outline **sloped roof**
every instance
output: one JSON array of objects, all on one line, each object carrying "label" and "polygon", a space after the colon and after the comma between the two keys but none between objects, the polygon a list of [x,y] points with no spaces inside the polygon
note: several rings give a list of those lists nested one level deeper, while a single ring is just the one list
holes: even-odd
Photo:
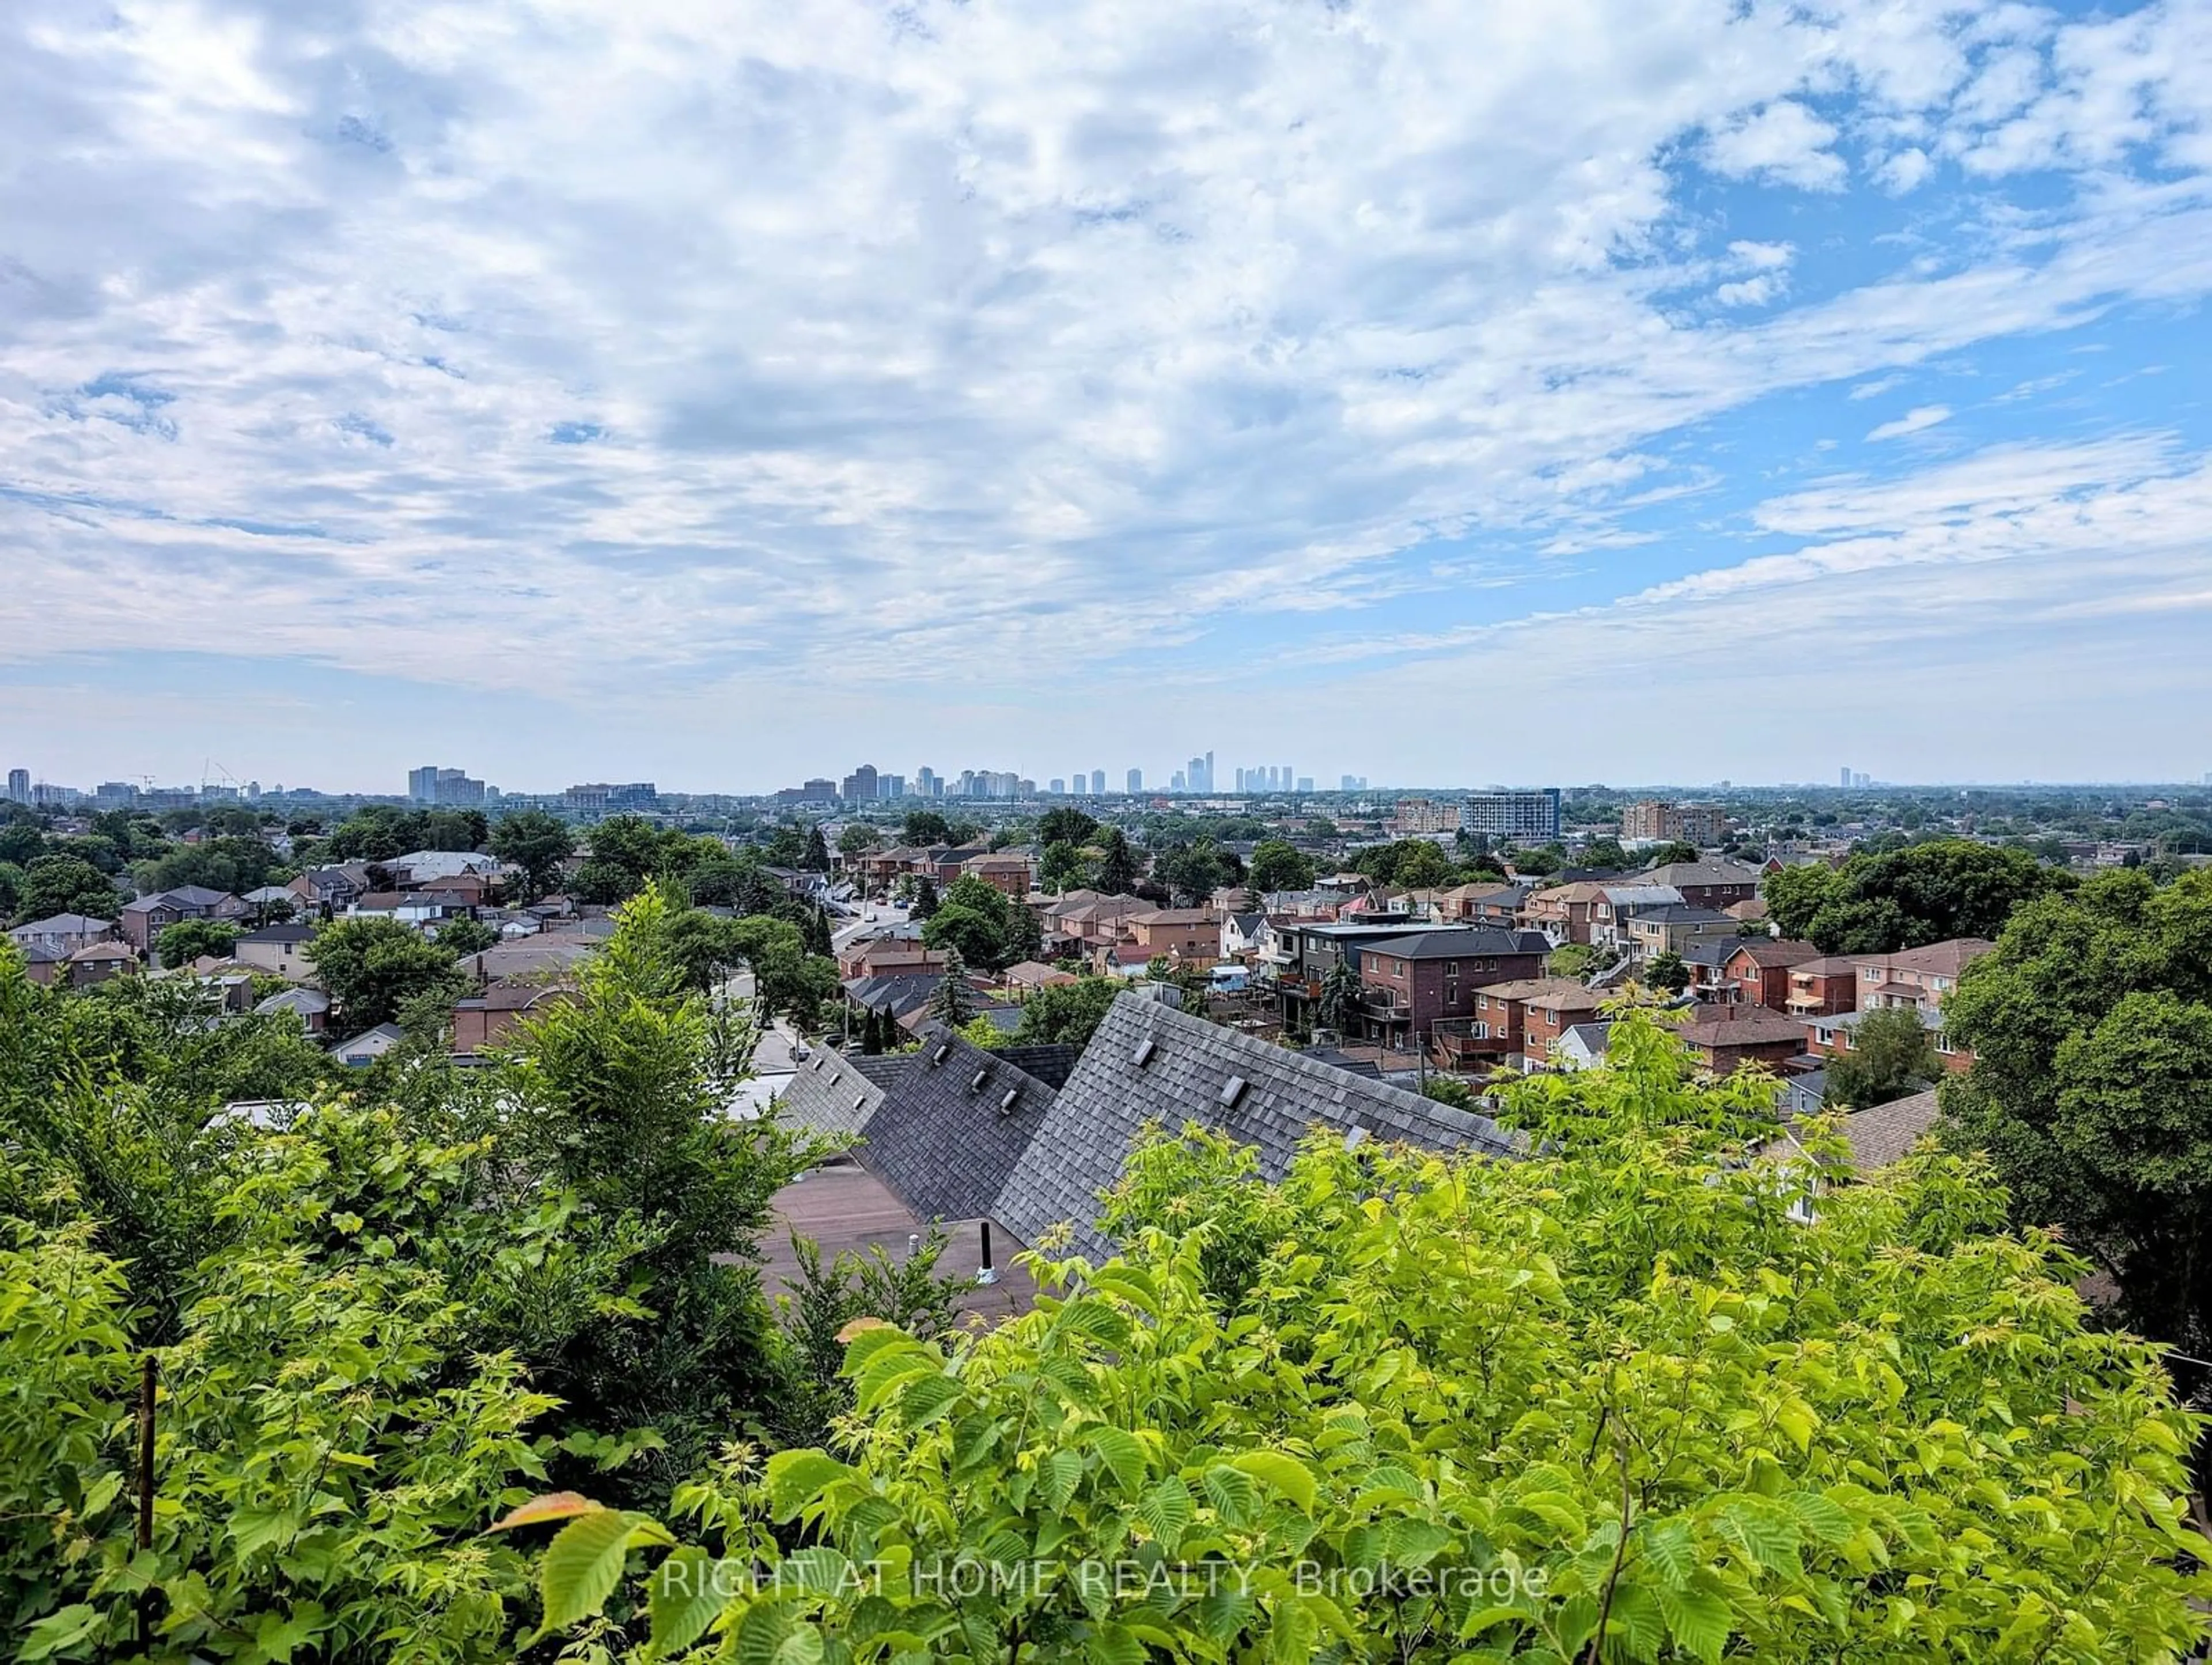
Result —
[{"label": "sloped roof", "polygon": [[1542,932],[1462,927],[1441,927],[1358,943],[1360,953],[1377,953],[1408,959],[1462,958],[1474,957],[1547,955],[1553,946]]},{"label": "sloped roof", "polygon": [[1843,1117],[1840,1130],[1851,1146],[1855,1165],[1863,1170],[1877,1169],[1902,1158],[1931,1129],[1938,1114],[1937,1092],[1932,1089]]},{"label": "sloped roof", "polygon": [[74,913],[64,913],[37,921],[27,922],[13,928],[9,934],[15,937],[40,935],[70,935],[106,932],[112,928],[113,921]]},{"label": "sloped roof", "polygon": [[863,1136],[889,1085],[896,1081],[913,1063],[910,1054],[860,1059],[822,1047],[799,1066],[776,1100],[780,1117],[793,1126],[821,1134]]},{"label": "sloped roof", "polygon": [[1764,878],[1760,869],[1730,861],[1716,860],[1689,863],[1675,863],[1656,867],[1637,876],[1637,883],[1697,888],[1735,884],[1756,884]]},{"label": "sloped roof", "polygon": [[[858,1158],[924,1218],[1004,1218],[996,1206],[1000,1190],[1042,1125],[1056,1097],[1053,1089],[1002,1055],[981,1049],[934,1024],[922,1032],[922,1045],[869,1119]],[[1006,1226],[1028,1243],[1030,1236],[1008,1218]]]},{"label": "sloped roof", "polygon": [[[1068,1223],[1076,1250],[1095,1257],[1110,1254],[1112,1246],[1095,1224],[1102,1193],[1118,1178],[1139,1129],[1150,1121],[1176,1128],[1190,1121],[1211,1127],[1256,1148],[1261,1175],[1273,1180],[1284,1174],[1300,1139],[1314,1126],[1435,1149],[1509,1154],[1514,1145],[1495,1123],[1190,1016],[1133,990],[1116,998],[1071,1077],[1043,1115],[1007,1176],[991,1213],[1024,1242],[1034,1243],[1054,1224]],[[1220,1102],[1231,1077],[1247,1084],[1231,1104]],[[1136,1055],[1146,1042],[1151,1048],[1141,1064]]]},{"label": "sloped roof", "polygon": [[1811,942],[1755,936],[1738,939],[1735,954],[1748,956],[1755,964],[1762,968],[1791,968],[1820,958],[1820,951]]},{"label": "sloped roof", "polygon": [[1806,1042],[1805,1021],[1762,1008],[1751,1008],[1740,1015],[1704,1020],[1685,1026],[1680,1032],[1684,1041],[1693,1047],[1723,1047],[1776,1044],[1786,1042],[1802,1045]]}]

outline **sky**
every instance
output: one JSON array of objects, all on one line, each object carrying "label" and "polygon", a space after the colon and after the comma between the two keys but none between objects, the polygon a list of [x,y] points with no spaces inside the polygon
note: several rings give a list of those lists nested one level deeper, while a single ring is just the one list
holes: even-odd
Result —
[{"label": "sky", "polygon": [[2195,780],[2212,769],[2212,0],[2079,9],[1908,1],[1558,0],[1540,7],[1352,0],[720,3],[682,0],[9,0],[0,28],[0,763],[71,785],[144,775],[399,792],[406,768],[435,762],[526,792],[594,779],[748,792],[852,768],[1167,773],[1191,753],[1400,783],[1828,781]]}]

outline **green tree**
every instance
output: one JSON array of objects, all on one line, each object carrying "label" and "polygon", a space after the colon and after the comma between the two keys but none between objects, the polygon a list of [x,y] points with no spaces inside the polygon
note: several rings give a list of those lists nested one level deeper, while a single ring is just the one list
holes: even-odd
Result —
[{"label": "green tree", "polygon": [[1085,1047],[1123,986],[1115,980],[1097,976],[1082,976],[1073,982],[1049,985],[1033,993],[1022,1006],[1021,1018],[1013,1037],[1016,1045],[1054,1043]]},{"label": "green tree", "polygon": [[1854,854],[1840,870],[1811,865],[1784,869],[1768,877],[1764,888],[1771,917],[1786,936],[1810,940],[1825,953],[1887,953],[1962,937],[1995,937],[2015,906],[2029,899],[2071,889],[2073,879],[2064,870],[2044,866],[2027,852],[1960,839],[1936,839],[1884,853]]},{"label": "green tree", "polygon": [[1079,848],[1091,842],[1101,824],[1091,815],[1071,805],[1060,805],[1046,811],[1039,819],[1035,835],[1036,842],[1042,847],[1062,842]]},{"label": "green tree", "polygon": [[963,956],[956,945],[946,948],[947,957],[941,975],[930,998],[927,1009],[929,1018],[950,1029],[960,1030],[975,1013],[975,991],[969,981]]},{"label": "green tree", "polygon": [[1601,837],[1589,841],[1581,851],[1579,860],[1583,866],[1597,869],[1627,870],[1632,865],[1631,860],[1617,838]]},{"label": "green tree", "polygon": [[828,872],[830,864],[826,842],[818,823],[808,829],[803,854],[799,865],[805,870],[820,872]]},{"label": "green tree", "polygon": [[1644,860],[1647,867],[1696,863],[1703,860],[1703,854],[1695,844],[1681,840],[1675,840],[1644,852]]},{"label": "green tree", "polygon": [[1283,839],[1268,839],[1257,843],[1251,859],[1248,879],[1252,890],[1262,895],[1272,892],[1304,890],[1312,887],[1316,871],[1311,859]]},{"label": "green tree", "polygon": [[1580,980],[1589,975],[1595,964],[1596,952],[1590,945],[1569,942],[1556,948],[1547,956],[1547,969],[1551,975]]},{"label": "green tree", "polygon": [[940,899],[934,879],[926,873],[919,878],[908,910],[911,919],[926,922],[933,916],[940,904]]},{"label": "green tree", "polygon": [[793,961],[804,951],[795,928],[782,921],[764,921],[761,927],[748,932],[747,922],[695,908],[675,915],[667,924],[665,951],[679,968],[684,987],[702,994],[720,987],[738,966],[748,963],[749,954],[763,951],[773,931],[776,952]]},{"label": "green tree", "polygon": [[2126,1314],[2149,1334],[2201,1353],[2212,1337],[2212,872],[2197,871],[2161,889],[2138,870],[2096,875],[2073,895],[2051,895],[2020,906],[1988,955],[1975,963],[1942,1006],[1948,1036],[1975,1054],[1971,1072],[1943,1079],[1941,1090],[1947,1136],[1963,1147],[1986,1151],[2011,1193],[2016,1222],[2059,1224],[2118,1282]]},{"label": "green tree", "polygon": [[324,924],[307,945],[305,954],[315,967],[316,977],[337,1007],[340,1022],[349,1030],[362,1030],[396,1019],[403,1005],[427,994],[459,1000],[467,987],[455,968],[456,956],[450,949],[425,939],[403,922],[386,918],[354,916]]},{"label": "green tree", "polygon": [[841,832],[838,842],[839,851],[849,860],[881,848],[883,839],[878,829],[866,823],[856,821],[848,824]]},{"label": "green tree", "polygon": [[1081,850],[1070,842],[1055,842],[1045,847],[1040,865],[1039,879],[1041,888],[1047,892],[1057,895],[1081,886],[1085,881],[1090,864]]},{"label": "green tree", "polygon": [[272,850],[257,838],[215,837],[197,845],[179,846],[155,861],[140,863],[133,871],[142,890],[151,893],[195,885],[231,894],[241,894],[266,884],[280,864]]},{"label": "green tree", "polygon": [[1832,1109],[1866,1109],[1922,1090],[1942,1073],[1933,1040],[1917,1010],[1908,1007],[1895,1007],[1866,1012],[1852,1031],[1850,1048],[1827,1064],[1824,1106]]},{"label": "green tree", "polygon": [[46,838],[38,822],[18,811],[0,823],[0,860],[23,868],[49,852]]},{"label": "green tree", "polygon": [[904,818],[902,830],[905,844],[913,847],[929,847],[950,843],[950,826],[945,816],[937,811],[929,809],[915,809],[908,811]]},{"label": "green tree", "polygon": [[163,929],[155,939],[156,951],[162,967],[172,969],[186,965],[203,957],[222,959],[228,957],[239,934],[238,927],[228,921],[205,919],[189,919]]},{"label": "green tree", "polygon": [[[1261,1182],[1254,1154],[1215,1134],[1156,1129],[1135,1152],[1105,1214],[1121,1255],[1038,1268],[1046,1291],[1032,1320],[926,1342],[888,1325],[848,1326],[842,1372],[856,1397],[836,1450],[785,1451],[686,1494],[699,1542],[669,1552],[616,1610],[660,1659],[690,1646],[809,1658],[866,1637],[921,1658],[1478,1659],[1761,1661],[2180,1658],[2208,1632],[2180,1453],[2196,1432],[2149,1347],[2084,1328],[2076,1261],[2045,1239],[1998,1236],[1986,1173],[1950,1158],[1917,1156],[1867,1182],[1827,1188],[1807,1222],[1803,1171],[1751,1162],[1717,1131],[1771,1086],[1691,1086],[1680,1046],[1641,1018],[1624,1040],[1649,1066],[1541,1079],[1517,1096],[1578,1102],[1587,1136],[1494,1163],[1313,1137],[1278,1185]],[[624,1522],[586,1516],[555,1540],[542,1574],[563,1617],[605,1607]],[[894,1546],[901,1567],[1017,1555],[1030,1576],[957,1589],[929,1579],[845,1579]],[[720,1556],[769,1572],[678,1599]],[[1083,1581],[1078,1569],[1123,1560],[1168,1576]]]},{"label": "green tree", "polygon": [[578,969],[576,999],[535,1012],[499,1061],[499,1085],[515,1103],[507,1142],[537,1190],[574,1200],[553,1227],[620,1248],[630,1269],[630,1291],[580,1322],[566,1314],[562,1334],[519,1348],[536,1362],[539,1383],[563,1401],[565,1419],[601,1430],[651,1425],[665,1444],[662,1485],[690,1474],[732,1431],[763,1410],[776,1385],[769,1309],[759,1281],[756,1243],[769,1221],[771,1199],[809,1159],[812,1151],[770,1121],[733,1127],[726,1113],[751,1061],[736,1014],[715,1014],[691,992],[666,940],[675,916],[658,886],[623,906],[614,936]]},{"label": "green tree", "polygon": [[1365,990],[1349,955],[1340,955],[1322,981],[1317,1014],[1322,1025],[1347,1038],[1358,1036],[1363,1025],[1361,1002]]},{"label": "green tree", "polygon": [[1242,865],[1232,854],[1221,849],[1211,836],[1203,836],[1186,844],[1176,846],[1162,853],[1154,862],[1153,876],[1182,904],[1194,907],[1206,904],[1215,890],[1234,883],[1243,876]]},{"label": "green tree", "polygon": [[118,916],[122,901],[112,881],[81,859],[61,856],[41,856],[27,864],[19,912],[25,920],[38,920],[70,912],[111,921]]},{"label": "green tree", "polygon": [[1134,854],[1123,831],[1118,827],[1109,828],[1101,844],[1101,854],[1094,883],[1098,890],[1111,896],[1134,894],[1139,875]]},{"label": "green tree", "polygon": [[490,925],[477,918],[464,915],[445,920],[437,926],[435,941],[459,958],[475,955],[498,945],[501,939],[499,931]]},{"label": "green tree", "polygon": [[1645,981],[1650,987],[1673,994],[1680,994],[1687,987],[1690,981],[1689,969],[1679,953],[1668,948],[1651,957],[1646,967]]},{"label": "green tree", "polygon": [[519,870],[524,899],[534,901],[551,892],[559,884],[562,865],[575,850],[575,832],[568,823],[545,811],[520,811],[505,816],[489,829],[489,851],[503,863]]}]

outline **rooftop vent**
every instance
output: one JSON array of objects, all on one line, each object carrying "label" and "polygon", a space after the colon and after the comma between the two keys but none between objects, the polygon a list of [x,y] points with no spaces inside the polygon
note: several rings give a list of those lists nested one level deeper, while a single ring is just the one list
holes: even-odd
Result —
[{"label": "rooftop vent", "polygon": [[1132,1061],[1136,1067],[1142,1068],[1146,1065],[1156,1051],[1156,1046],[1153,1040],[1148,1037],[1140,1041],[1133,1054]]},{"label": "rooftop vent", "polygon": [[933,1053],[931,1061],[933,1067],[943,1063],[951,1052],[950,1043],[941,1043]]},{"label": "rooftop vent", "polygon": [[1225,1108],[1234,1107],[1247,1090],[1249,1084],[1243,1077],[1232,1075],[1224,1085],[1218,1097],[1218,1103]]},{"label": "rooftop vent", "polygon": [[1001,1115],[1011,1114],[1016,1104],[1019,1096],[1019,1088],[1010,1088],[1000,1100],[999,1111]]},{"label": "rooftop vent", "polygon": [[855,1097],[853,1108],[856,1113],[864,1109],[866,1103],[866,1095],[862,1094]]},{"label": "rooftop vent", "polygon": [[1348,1130],[1344,1138],[1343,1145],[1346,1152],[1356,1151],[1369,1139],[1369,1131],[1363,1126],[1355,1125]]},{"label": "rooftop vent", "polygon": [[980,1091],[988,1080],[990,1072],[987,1066],[977,1072],[971,1080],[970,1086],[971,1091]]}]

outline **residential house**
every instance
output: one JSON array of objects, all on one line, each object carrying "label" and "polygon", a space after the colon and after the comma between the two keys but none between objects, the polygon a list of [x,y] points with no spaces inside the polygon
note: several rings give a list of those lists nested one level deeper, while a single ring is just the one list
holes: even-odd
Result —
[{"label": "residential house", "polygon": [[1521,1001],[1521,1066],[1531,1070],[1549,1066],[1553,1049],[1571,1029],[1594,1018],[1611,996],[1606,991],[1593,989],[1571,980],[1558,980],[1560,985],[1530,995]]},{"label": "residential house", "polygon": [[383,917],[418,927],[436,922],[450,917],[472,915],[476,904],[451,891],[377,891],[359,896],[345,910],[349,917]]},{"label": "residential house", "polygon": [[471,880],[495,886],[500,869],[498,859],[489,854],[471,852],[418,851],[396,858],[384,865],[393,876],[394,887],[402,890],[446,889],[447,880]]},{"label": "residential house", "polygon": [[239,937],[233,945],[232,956],[240,964],[294,981],[304,981],[314,968],[306,951],[314,934],[314,927],[301,923],[286,923],[264,927]]},{"label": "residential house", "polygon": [[1788,1011],[1790,972],[1796,966],[1820,959],[1819,950],[1810,942],[1763,937],[1739,938],[1720,969],[1727,993],[1723,997],[1728,1003],[1751,1005],[1779,1012]]},{"label": "residential house", "polygon": [[1633,884],[1605,884],[1590,918],[1591,941],[1595,945],[1625,949],[1631,941],[1627,928],[1630,921],[1640,913],[1664,907],[1683,905],[1680,895],[1670,886]]},{"label": "residential house", "polygon": [[15,951],[23,965],[24,974],[29,981],[41,987],[53,987],[65,977],[70,951],[47,946],[42,943],[33,942],[18,945]]},{"label": "residential house", "polygon": [[266,998],[253,1009],[258,1016],[289,1012],[298,1017],[307,1032],[316,1036],[325,1033],[332,1005],[330,996],[319,990],[307,987],[293,987]]},{"label": "residential house", "polygon": [[1781,1073],[1807,1051],[1806,1025],[1776,1011],[1747,1002],[1738,1005],[1723,1004],[1698,1010],[1697,1019],[1679,1032],[1705,1072],[1726,1077],[1747,1066],[1764,1066]]},{"label": "residential house", "polygon": [[1578,1071],[1601,1066],[1606,1062],[1611,1022],[1602,1020],[1578,1023],[1568,1029],[1551,1049],[1549,1061],[1554,1068],[1565,1071]]},{"label": "residential house", "polygon": [[366,1067],[391,1051],[404,1039],[404,1034],[396,1024],[384,1024],[351,1037],[334,1048],[331,1054],[336,1061],[349,1067]]},{"label": "residential house", "polygon": [[1358,942],[1404,933],[1416,923],[1403,917],[1354,922],[1338,921],[1270,921],[1270,929],[1276,945],[1271,957],[1277,968],[1275,984],[1279,1000],[1282,1027],[1291,1033],[1306,1033],[1319,1024],[1318,1005],[1327,980],[1337,963],[1349,955],[1355,971],[1358,964],[1354,949]]},{"label": "residential house", "polygon": [[115,922],[71,912],[25,923],[9,931],[9,937],[19,948],[42,947],[65,957],[82,948],[119,938]]},{"label": "residential house", "polygon": [[1352,945],[1362,982],[1366,1038],[1389,1048],[1426,1047],[1441,1021],[1462,1025],[1476,1017],[1475,1002],[1483,986],[1525,980],[1540,974],[1552,945],[1541,932],[1445,927],[1394,936],[1361,939]]},{"label": "residential house", "polygon": [[1545,1054],[1567,1029],[1594,1018],[1607,997],[1570,978],[1537,976],[1485,986],[1475,991],[1474,1018],[1464,1036],[1448,1028],[1438,1036],[1440,1046],[1458,1062],[1471,1063],[1483,1059],[1517,1063],[1528,1054],[1530,1001],[1551,1002],[1539,1024]]},{"label": "residential house", "polygon": [[1860,968],[1857,960],[1848,957],[1826,957],[1803,961],[1789,968],[1789,991],[1783,1007],[1792,1017],[1806,1019],[1856,1010]]},{"label": "residential house", "polygon": [[1183,1013],[1143,990],[1118,997],[1091,1042],[1054,1083],[1035,1048],[1006,1054],[981,1051],[935,1027],[924,1029],[924,1045],[893,1072],[860,1069],[872,1060],[838,1059],[817,1072],[803,1066],[781,1102],[782,1120],[806,1128],[860,1135],[856,1157],[920,1218],[972,1222],[987,1218],[1018,1242],[1039,1243],[1055,1225],[1068,1227],[1066,1251],[1103,1261],[1116,1247],[1098,1227],[1099,1194],[1120,1176],[1133,1137],[1147,1123],[1175,1127],[1196,1121],[1253,1148],[1261,1178],[1279,1179],[1307,1133],[1319,1127],[1354,1146],[1368,1141],[1503,1157],[1516,1146],[1493,1122]]},{"label": "residential house", "polygon": [[596,944],[577,936],[538,934],[497,945],[460,959],[458,969],[481,985],[529,978],[548,981],[573,969],[596,951]]},{"label": "residential house", "polygon": [[1812,1042],[1814,1052],[1832,1057],[1851,1049],[1856,1028],[1871,1011],[1906,1007],[1917,1012],[1946,1070],[1956,1073],[1970,1068],[1973,1060],[1972,1051],[1952,1043],[1943,1030],[1941,1002],[1955,987],[1965,968],[1995,945],[1984,939],[1959,939],[1893,954],[1851,957],[1857,965],[1856,1011],[1818,1014],[1812,1019]]},{"label": "residential house", "polygon": [[1521,924],[1523,909],[1535,887],[1528,884],[1502,881],[1477,881],[1436,892],[1436,903],[1440,921],[1510,928]]},{"label": "residential house", "polygon": [[88,987],[111,980],[117,976],[136,973],[139,968],[139,957],[125,944],[112,941],[92,943],[69,954],[64,970],[67,985],[74,988]]},{"label": "residential house", "polygon": [[930,949],[922,939],[919,925],[908,924],[847,944],[836,954],[841,979],[853,979],[896,971],[931,971],[939,969],[949,962],[945,951]]},{"label": "residential house", "polygon": [[1127,941],[1143,951],[1146,959],[1164,956],[1182,965],[1201,968],[1212,964],[1220,945],[1220,927],[1210,908],[1155,908],[1127,915],[1120,921]]},{"label": "residential house", "polygon": [[1735,943],[1739,938],[1738,924],[1723,912],[1684,903],[1670,903],[1642,909],[1630,916],[1622,927],[1628,943],[1638,951],[1646,963],[1661,953],[1671,952],[1684,957],[1691,945],[1703,941]]},{"label": "residential house", "polygon": [[370,882],[365,864],[349,864],[310,871],[295,879],[286,888],[307,908],[341,914],[370,890]]},{"label": "residential house", "polygon": [[1017,963],[1000,974],[1004,986],[1018,998],[1025,998],[1045,988],[1077,982],[1080,978],[1054,966],[1034,960]]},{"label": "residential house", "polygon": [[993,854],[988,852],[969,856],[961,863],[961,874],[977,878],[1018,902],[1025,900],[1030,893],[1033,867],[1029,857],[1012,851]]},{"label": "residential house", "polygon": [[1153,904],[1142,898],[1128,896],[1112,896],[1048,910],[1046,939],[1048,948],[1065,947],[1072,953],[1083,956],[1109,946],[1123,937],[1122,921],[1135,915],[1153,911]]},{"label": "residential house", "polygon": [[1262,912],[1230,912],[1221,915],[1218,959],[1249,964],[1257,960],[1264,951],[1269,937],[1267,915]]},{"label": "residential house", "polygon": [[1605,885],[1592,880],[1555,885],[1537,891],[1528,898],[1522,911],[1522,924],[1543,932],[1555,944],[1591,944],[1598,909],[1605,902]]},{"label": "residential house", "polygon": [[1692,905],[1719,909],[1757,897],[1764,875],[1760,869],[1738,862],[1716,860],[1698,862],[1667,864],[1637,876],[1638,884],[1668,885],[1680,892],[1682,900]]},{"label": "residential house", "polygon": [[553,1006],[575,1001],[576,991],[564,984],[535,983],[501,983],[490,986],[457,1002],[451,1018],[451,1050],[456,1057],[471,1057],[505,1042],[525,1019]]},{"label": "residential house", "polygon": [[118,922],[120,937],[142,956],[150,954],[162,930],[190,919],[235,920],[243,917],[246,910],[242,900],[234,895],[199,886],[183,886],[172,890],[137,898],[124,907]]}]

